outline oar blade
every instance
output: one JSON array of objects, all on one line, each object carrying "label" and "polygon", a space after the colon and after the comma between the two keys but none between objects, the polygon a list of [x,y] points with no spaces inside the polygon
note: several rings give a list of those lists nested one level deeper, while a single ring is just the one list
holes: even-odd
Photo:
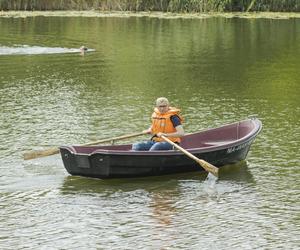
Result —
[{"label": "oar blade", "polygon": [[205,169],[206,171],[211,173],[215,176],[218,177],[218,175],[219,169],[213,165],[201,159],[198,160],[199,165]]},{"label": "oar blade", "polygon": [[28,160],[37,158],[44,157],[52,155],[59,153],[59,148],[49,148],[51,149],[44,150],[40,150],[30,151],[23,154],[23,156],[24,160]]}]

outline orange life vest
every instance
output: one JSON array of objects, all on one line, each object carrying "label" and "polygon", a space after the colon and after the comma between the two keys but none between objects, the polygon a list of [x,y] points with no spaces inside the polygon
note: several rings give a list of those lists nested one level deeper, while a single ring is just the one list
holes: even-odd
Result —
[{"label": "orange life vest", "polygon": [[[180,111],[180,110],[176,108],[170,107],[168,111],[166,113],[162,114],[161,114],[157,108],[155,108],[151,118],[152,120],[151,133],[154,135],[158,133],[158,132],[165,133],[172,133],[176,132],[176,129],[175,129],[171,120],[171,116],[176,115],[178,116],[181,122],[183,121],[182,117],[179,115]],[[179,143],[181,141],[179,137],[169,137],[170,140],[174,142],[178,142]],[[153,140],[158,142],[163,141],[163,139],[158,137],[154,137]]]}]

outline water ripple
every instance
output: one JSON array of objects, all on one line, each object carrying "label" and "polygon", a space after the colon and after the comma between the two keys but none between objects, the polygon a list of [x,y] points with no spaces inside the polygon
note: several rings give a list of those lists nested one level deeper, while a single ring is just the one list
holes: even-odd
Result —
[{"label": "water ripple", "polygon": [[[0,19],[1,29],[0,44],[41,44],[41,46],[1,46],[0,67],[0,168],[0,249],[226,249],[299,249],[299,141],[300,135],[299,80],[299,20],[243,20],[215,18],[200,20],[162,20],[154,18],[38,18],[23,19]],[[206,179],[207,173],[191,173],[161,177],[106,180],[69,176],[63,167],[61,158],[57,155],[25,162],[21,157],[24,151],[68,144],[76,144],[140,131],[148,126],[155,98],[162,95],[168,96],[172,104],[181,108],[185,119],[184,127],[187,132],[213,127],[243,119],[251,114],[257,114],[263,123],[263,129],[251,148],[246,162],[222,167],[218,181],[212,182]],[[84,42],[98,50],[83,57],[69,52],[79,52],[65,47],[78,47]],[[39,56],[26,56],[34,53],[47,53]],[[55,52],[67,54],[48,55]]]}]

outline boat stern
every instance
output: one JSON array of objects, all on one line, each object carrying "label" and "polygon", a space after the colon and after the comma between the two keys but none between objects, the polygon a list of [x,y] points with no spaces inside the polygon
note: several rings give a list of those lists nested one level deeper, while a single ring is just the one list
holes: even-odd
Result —
[{"label": "boat stern", "polygon": [[76,152],[75,148],[66,146],[66,147],[62,146],[64,147],[60,147],[60,152],[64,166],[68,173],[72,175],[88,176],[93,177],[97,177],[101,178],[109,175],[109,167],[108,160],[109,162],[108,156],[104,155],[100,157],[95,157],[94,155],[86,154],[80,154]]}]

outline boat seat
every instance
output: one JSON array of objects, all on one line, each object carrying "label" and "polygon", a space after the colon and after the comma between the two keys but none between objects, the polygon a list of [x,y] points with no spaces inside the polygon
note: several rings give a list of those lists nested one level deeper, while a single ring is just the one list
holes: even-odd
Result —
[{"label": "boat seat", "polygon": [[231,142],[235,142],[232,140],[225,140],[227,141],[221,140],[223,141],[212,141],[204,142],[202,143],[206,146],[219,146],[231,143]]}]

